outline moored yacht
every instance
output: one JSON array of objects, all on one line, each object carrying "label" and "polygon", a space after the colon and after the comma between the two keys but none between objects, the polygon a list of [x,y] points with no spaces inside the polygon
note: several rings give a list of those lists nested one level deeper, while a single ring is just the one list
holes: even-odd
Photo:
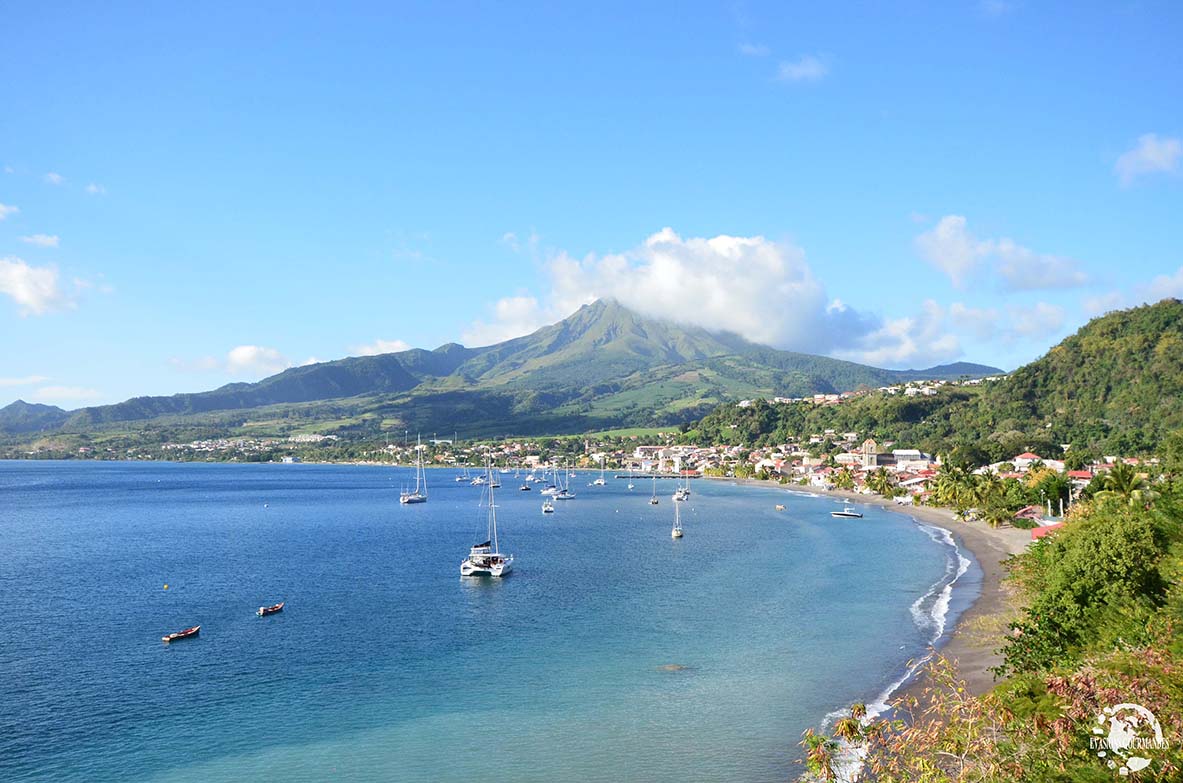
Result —
[{"label": "moored yacht", "polygon": [[460,571],[462,576],[482,576],[501,577],[510,573],[513,565],[513,555],[502,554],[499,549],[496,514],[496,505],[494,501],[494,484],[489,482],[488,496],[487,540],[471,547],[469,555],[461,562]]},{"label": "moored yacht", "polygon": [[421,440],[417,438],[416,454],[417,452],[416,465],[416,478],[415,489],[410,492],[403,491],[400,495],[400,503],[405,504],[423,503],[427,501],[427,494],[425,478],[423,470],[423,464]]},{"label": "moored yacht", "polygon": [[679,539],[683,537],[683,531],[680,519],[680,503],[674,503],[675,513],[675,520],[671,532],[671,538],[675,539]]}]

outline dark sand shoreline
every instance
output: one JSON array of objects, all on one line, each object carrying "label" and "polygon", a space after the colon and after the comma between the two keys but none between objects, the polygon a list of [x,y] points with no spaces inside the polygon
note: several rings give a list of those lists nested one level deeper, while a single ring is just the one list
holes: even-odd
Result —
[{"label": "dark sand shoreline", "polygon": [[[993,651],[1003,643],[1001,638],[970,631],[975,624],[1006,613],[1010,609],[1001,583],[1006,575],[1001,561],[1024,550],[1031,541],[1029,531],[1015,528],[991,528],[981,522],[962,522],[948,509],[919,506],[903,506],[877,495],[865,495],[847,491],[785,485],[751,479],[713,479],[766,488],[790,490],[844,499],[855,503],[876,506],[912,517],[923,523],[947,530],[952,534],[958,547],[969,553],[978,563],[982,572],[979,596],[960,614],[953,629],[946,629],[936,651],[955,663],[960,677],[964,679],[970,691],[977,696],[988,691],[996,684],[990,668],[1001,664],[1001,657]],[[890,701],[906,695],[919,695],[925,684],[922,673],[905,683],[891,697]]]}]

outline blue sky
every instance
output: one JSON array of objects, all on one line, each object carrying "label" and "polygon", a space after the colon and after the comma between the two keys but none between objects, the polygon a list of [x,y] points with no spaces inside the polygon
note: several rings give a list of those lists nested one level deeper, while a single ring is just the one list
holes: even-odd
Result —
[{"label": "blue sky", "polygon": [[476,344],[530,331],[596,296],[612,296],[648,313],[735,331],[783,347],[904,368],[960,359],[1012,367],[1032,359],[1100,311],[1183,293],[1183,4],[968,2],[945,3],[760,3],[531,5],[250,3],[158,5],[12,2],[0,14],[0,405],[19,397],[71,407],[257,379],[290,364],[455,340]]}]

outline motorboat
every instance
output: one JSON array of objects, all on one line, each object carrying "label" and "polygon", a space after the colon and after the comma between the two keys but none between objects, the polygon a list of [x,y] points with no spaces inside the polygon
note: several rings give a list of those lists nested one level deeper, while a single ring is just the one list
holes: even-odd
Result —
[{"label": "motorboat", "polygon": [[284,609],[285,602],[282,602],[266,607],[259,607],[256,614],[261,617],[266,616],[280,612]]},{"label": "motorboat", "polygon": [[846,505],[842,511],[832,511],[831,516],[835,518],[862,518],[863,514],[855,510],[852,506]]},{"label": "motorboat", "polygon": [[162,637],[162,642],[169,643],[175,641],[194,637],[199,634],[201,626],[197,625],[178,632],[169,634]]}]

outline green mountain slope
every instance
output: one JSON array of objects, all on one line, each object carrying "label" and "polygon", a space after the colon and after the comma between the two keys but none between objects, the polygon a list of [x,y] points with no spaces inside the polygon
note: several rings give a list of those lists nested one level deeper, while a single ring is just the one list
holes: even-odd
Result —
[{"label": "green mountain slope", "polygon": [[[136,399],[74,411],[60,428],[65,432],[197,425],[214,434],[283,419],[292,430],[319,424],[321,430],[360,434],[405,429],[483,433],[573,432],[585,429],[677,423],[691,420],[725,400],[756,396],[795,396],[889,384],[916,377],[936,378],[999,373],[995,368],[963,364],[917,371],[893,371],[757,345],[735,335],[645,318],[614,302],[599,301],[531,334],[487,347],[471,349],[451,343],[431,351],[416,349],[377,356],[357,357],[293,368],[255,383],[230,384],[208,392]],[[0,422],[0,432],[15,433]]]},{"label": "green mountain slope", "polygon": [[1129,455],[1153,452],[1170,432],[1183,429],[1183,301],[1168,299],[1152,305],[1116,312],[1093,320],[1037,360],[1011,373],[1008,377],[982,386],[949,388],[930,398],[872,395],[831,407],[759,405],[744,408],[722,405],[695,425],[695,437],[723,442],[780,443],[791,437],[834,429],[894,440],[935,453],[949,454],[956,449],[980,462],[1002,460],[1028,450],[1047,456],[1059,456],[1065,443],[1076,458],[1109,454]]},{"label": "green mountain slope", "polygon": [[1155,304],[1112,313],[1093,320],[1037,360],[1017,370],[1002,382],[989,386],[973,403],[951,413],[944,435],[999,440],[1018,430],[1032,437],[1041,433],[1054,443],[1072,443],[1075,447],[1122,454],[1141,453],[1155,448],[1167,432],[1183,427],[1183,301],[1167,299]]},{"label": "green mountain slope", "polygon": [[39,432],[55,429],[67,420],[69,413],[59,407],[40,404],[32,404],[18,400],[0,410],[0,432],[19,434]]}]

